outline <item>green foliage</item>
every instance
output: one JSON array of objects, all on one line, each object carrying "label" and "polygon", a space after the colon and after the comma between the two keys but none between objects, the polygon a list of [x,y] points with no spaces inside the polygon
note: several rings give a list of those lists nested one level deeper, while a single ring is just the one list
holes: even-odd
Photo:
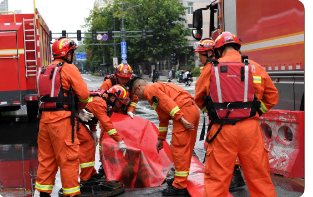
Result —
[{"label": "green foliage", "polygon": [[[184,17],[186,8],[181,5],[178,1],[168,0],[123,0],[124,12],[123,10],[124,26],[125,31],[141,31],[144,27],[147,31],[152,29],[153,33],[147,33],[147,35],[153,35],[153,37],[147,37],[146,39],[138,38],[126,38],[127,46],[127,61],[132,65],[141,62],[148,61],[152,59],[161,59],[174,52],[177,53],[185,53],[189,52],[184,48],[189,44],[186,36],[190,35],[190,30],[184,27],[183,22],[186,22]],[[87,27],[89,32],[93,29],[100,31],[106,31],[113,28],[113,19],[115,19],[115,30],[118,31],[122,29],[122,14],[120,0],[115,0],[112,4],[107,7],[99,9],[95,8],[90,11],[90,15],[85,19],[86,23],[83,27]],[[84,43],[86,44],[86,49],[90,52],[91,56],[87,61],[87,65],[91,68],[97,68],[101,62],[104,49],[106,62],[112,64],[113,52],[113,46],[91,46],[90,43],[111,43],[114,41],[93,41],[90,39],[84,39]],[[120,45],[117,45],[117,57],[121,57],[120,50]],[[121,42],[121,38],[116,38],[115,41],[117,43]],[[125,35],[133,35],[136,33],[128,33]],[[141,32],[136,35],[142,35]],[[141,4],[141,6],[133,6]],[[122,62],[120,58],[118,62]],[[116,32],[114,36],[118,35]]]},{"label": "green foliage", "polygon": [[200,67],[195,67],[191,69],[191,71],[194,77],[201,75],[200,74]]}]

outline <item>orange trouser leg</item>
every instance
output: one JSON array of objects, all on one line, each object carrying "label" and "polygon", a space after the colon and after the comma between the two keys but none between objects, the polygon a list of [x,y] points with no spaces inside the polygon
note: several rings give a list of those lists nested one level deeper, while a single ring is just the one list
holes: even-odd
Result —
[{"label": "orange trouser leg", "polygon": [[50,194],[52,191],[55,181],[55,176],[58,170],[58,165],[56,161],[56,156],[53,150],[53,148],[50,137],[48,128],[48,124],[42,123],[40,122],[39,128],[38,139],[37,144],[38,142],[38,159],[39,163],[37,171],[37,177],[35,187],[38,191],[45,192]]},{"label": "orange trouser leg", "polygon": [[[269,174],[269,163],[267,153],[264,148],[263,134],[257,120],[251,119],[238,122],[234,125],[224,125],[222,130],[213,141],[214,142],[209,143],[206,154],[205,171],[204,183],[205,181],[204,197],[227,197],[232,174],[237,156],[239,157],[241,166],[244,173],[249,192],[251,197],[266,196],[271,197],[275,197],[276,193]],[[217,124],[212,126],[210,133],[209,138],[213,137],[220,125]]]},{"label": "orange trouser leg", "polygon": [[81,172],[80,173],[80,180],[82,181],[86,181],[93,175],[97,173],[96,169],[94,168],[95,164],[95,146],[94,141],[92,137],[91,132],[84,124],[80,123],[80,129],[78,133],[77,134],[78,139],[80,143],[79,150],[79,156]]},{"label": "orange trouser leg", "polygon": [[196,140],[197,134],[197,130],[199,122],[200,114],[198,109],[195,104],[181,108],[184,114],[184,118],[189,122],[194,124],[194,130],[186,130],[182,124],[178,121],[173,121],[172,141],[171,144],[171,152],[175,167],[175,174],[174,179],[173,186],[177,188],[182,189],[187,187],[187,178],[189,173],[192,154],[193,154],[193,150]]},{"label": "orange trouser leg", "polygon": [[[76,126],[74,127],[75,135],[74,142],[72,142],[72,127],[70,123],[70,118],[66,118],[56,122],[47,124],[43,123],[40,123],[40,129],[38,139],[39,152],[38,155],[39,163],[40,163],[37,174],[36,188],[40,191],[50,193],[45,190],[45,185],[53,184],[55,176],[56,170],[56,166],[60,167],[61,180],[62,184],[63,194],[66,196],[72,196],[80,194],[80,188],[78,180],[79,170],[79,160],[78,156],[79,152],[79,142],[76,135]],[[52,158],[54,154],[54,161]],[[50,166],[51,162],[54,164]]]}]

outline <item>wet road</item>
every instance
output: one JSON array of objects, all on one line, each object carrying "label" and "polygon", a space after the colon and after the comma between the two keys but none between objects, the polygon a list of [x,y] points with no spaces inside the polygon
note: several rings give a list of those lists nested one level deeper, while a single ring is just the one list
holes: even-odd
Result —
[{"label": "wet road", "polygon": [[[37,158],[37,130],[36,121],[31,121],[24,115],[27,109],[23,108],[18,113],[18,115],[11,114],[7,114],[0,116],[0,129],[1,133],[0,142],[0,194],[4,197],[27,196],[31,196],[32,191],[30,185],[35,182],[37,167],[38,163]],[[275,186],[278,197],[298,197],[302,195],[304,190],[304,179],[290,179],[275,175],[273,175],[272,180]],[[164,184],[158,187],[139,189],[126,189],[126,192],[118,196],[127,197],[148,196],[155,197],[162,196],[161,191],[167,186]],[[141,117],[149,120],[158,126],[157,114],[148,103],[147,101],[139,101],[135,114]],[[95,89],[99,88],[102,82],[103,78],[89,75],[82,75],[84,80],[87,84],[89,89]],[[194,150],[201,162],[203,160],[205,153],[203,147],[203,141],[197,141]],[[231,194],[236,197],[248,197],[249,195],[246,185],[231,192]],[[57,197],[57,192],[61,187],[61,183],[59,174],[58,172],[56,179],[55,186],[53,190],[52,196]],[[183,87],[194,96],[194,83],[189,87],[185,87],[184,84],[177,84]],[[204,117],[201,112],[201,116],[198,131],[198,140],[201,131]],[[100,166],[98,153],[96,153],[96,170]],[[171,138],[171,134],[169,131],[167,138],[167,142],[170,143]],[[169,130],[170,132],[173,126],[170,123]],[[100,131],[98,128],[98,135]]]}]

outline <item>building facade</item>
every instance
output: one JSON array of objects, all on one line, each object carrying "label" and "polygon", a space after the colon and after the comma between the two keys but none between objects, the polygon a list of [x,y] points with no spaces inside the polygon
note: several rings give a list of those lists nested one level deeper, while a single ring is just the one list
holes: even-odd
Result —
[{"label": "building facade", "polygon": [[113,0],[95,0],[94,2],[94,6],[99,8],[104,7],[108,7],[106,6],[110,3],[113,3]]},{"label": "building facade", "polygon": [[8,0],[2,0],[4,1],[0,1],[0,11],[8,11]]}]

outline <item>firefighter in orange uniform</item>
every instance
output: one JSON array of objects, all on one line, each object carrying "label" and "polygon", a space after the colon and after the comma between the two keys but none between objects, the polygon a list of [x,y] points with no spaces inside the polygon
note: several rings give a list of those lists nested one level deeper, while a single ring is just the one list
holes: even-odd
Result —
[{"label": "firefighter in orange uniform", "polygon": [[[128,90],[129,86],[129,82],[132,76],[132,70],[131,66],[126,63],[121,63],[116,69],[115,74],[112,74],[109,78],[105,79],[105,80],[100,87],[100,89],[107,90],[108,90],[113,86],[117,84],[119,84],[125,86]],[[125,108],[121,108],[117,111],[115,112],[120,113],[126,114],[133,118],[133,113],[136,107],[138,102],[138,98],[134,95],[133,95],[130,102],[129,106],[123,107]],[[102,138],[100,138],[99,145],[100,162],[102,162],[102,145],[101,147]],[[101,123],[99,124],[101,131],[100,136],[103,136],[105,131],[103,128]],[[104,170],[102,165],[101,165],[98,171],[101,175],[104,174]]]},{"label": "firefighter in orange uniform", "polygon": [[79,71],[75,65],[71,64],[74,58],[74,50],[78,48],[75,42],[62,36],[53,43],[52,49],[54,60],[50,65],[39,69],[37,77],[37,93],[39,97],[40,120],[38,138],[38,157],[39,163],[35,188],[40,192],[40,196],[50,196],[55,182],[55,176],[60,166],[61,179],[63,192],[64,196],[75,196],[80,194],[80,186],[78,181],[79,171],[79,142],[77,138],[76,128],[75,109],[78,103],[78,108],[79,116],[87,120],[91,118],[90,113],[83,110],[88,102],[89,92],[87,88],[87,84],[83,81]]},{"label": "firefighter in orange uniform", "polygon": [[[211,68],[212,64],[210,60],[215,59],[214,56],[214,50],[215,44],[214,40],[209,38],[205,38],[205,39],[200,40],[195,51],[193,52],[198,52],[199,54],[199,58],[200,62],[204,65],[203,69],[195,85],[195,102],[201,110],[205,113],[209,112],[208,111],[206,107],[205,101],[204,97],[209,95],[209,87]],[[234,168],[233,176],[229,189],[231,189],[245,185],[245,183],[241,175],[241,174],[238,161],[236,159],[236,164]],[[204,129],[201,134],[200,141],[204,139]],[[208,146],[207,142],[205,142],[204,145],[205,150],[206,150]],[[203,129],[205,128],[205,125],[203,125]]]},{"label": "firefighter in orange uniform", "polygon": [[[251,66],[251,71],[253,79],[253,87],[255,96],[259,105],[256,109],[259,113],[254,113],[255,115],[239,121],[234,124],[225,124],[220,127],[221,123],[214,123],[211,128],[207,139],[208,147],[206,152],[205,173],[204,183],[205,181],[204,197],[223,197],[228,195],[228,190],[231,179],[236,157],[238,156],[240,161],[241,166],[244,173],[249,192],[251,197],[257,197],[262,196],[275,197],[276,193],[269,172],[269,162],[267,150],[264,145],[263,135],[258,121],[259,115],[266,112],[278,103],[278,92],[267,72],[258,64],[252,60],[248,60]],[[220,57],[217,62],[242,62],[242,57],[239,51],[241,44],[239,40],[234,35],[229,32],[224,32],[218,36],[215,42],[215,57]],[[208,71],[207,75],[212,77],[213,73]],[[207,83],[207,89],[211,85]],[[230,110],[230,114],[235,113]],[[236,88],[233,84],[232,89]],[[223,72],[228,71],[225,68]],[[218,71],[215,68],[215,73]]]},{"label": "firefighter in orange uniform", "polygon": [[[115,109],[121,108],[129,104],[129,100],[128,93],[125,88],[119,85],[115,85],[106,92],[106,94],[104,90],[91,90],[86,110],[90,112],[94,115],[93,119],[87,122],[83,122],[83,123],[78,134],[78,138],[80,141],[80,163],[81,171],[80,176],[81,182],[93,181],[102,177],[103,176],[97,173],[94,167],[95,163],[95,149],[98,143],[99,139],[96,133],[97,131],[96,126],[99,121],[103,126],[103,130],[118,143],[120,149],[125,156],[126,150],[126,146],[124,142],[122,137],[120,137],[110,120],[110,116]],[[104,135],[103,133],[100,137],[101,141]],[[89,125],[89,130],[88,127],[86,125]]]},{"label": "firefighter in orange uniform", "polygon": [[141,99],[148,100],[149,104],[155,109],[158,114],[159,122],[159,132],[157,145],[157,151],[163,149],[163,143],[167,136],[169,120],[173,119],[173,125],[171,147],[171,152],[175,167],[175,173],[174,180],[166,189],[162,191],[163,195],[182,195],[187,194],[187,180],[194,146],[196,141],[197,131],[200,116],[199,111],[195,104],[192,96],[181,87],[170,83],[161,83],[159,82],[151,84],[147,84],[147,82],[141,78],[134,78],[131,82],[130,86],[133,94],[137,95]]}]

